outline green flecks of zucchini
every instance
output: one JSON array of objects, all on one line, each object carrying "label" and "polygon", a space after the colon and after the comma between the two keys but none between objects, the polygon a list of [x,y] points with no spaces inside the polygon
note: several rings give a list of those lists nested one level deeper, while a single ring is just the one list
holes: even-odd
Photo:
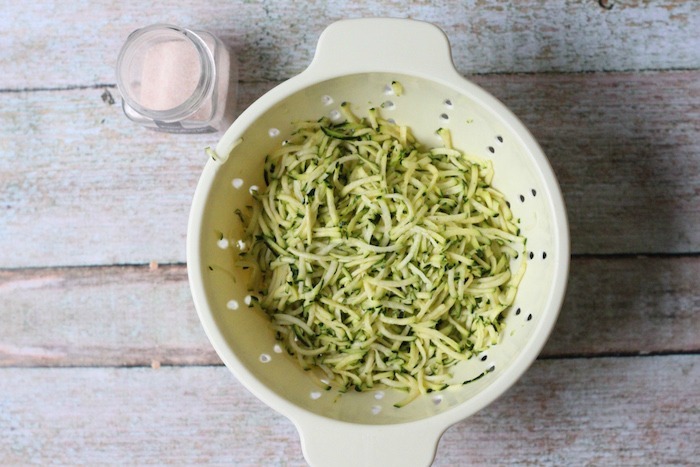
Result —
[{"label": "green flecks of zucchini", "polygon": [[410,129],[383,119],[375,106],[367,119],[359,119],[345,102],[340,107],[345,123],[333,124],[325,117],[315,122],[300,122],[288,141],[266,158],[268,188],[253,195],[254,207],[238,220],[245,221],[249,248],[240,254],[241,265],[254,265],[251,292],[260,298],[259,307],[270,315],[279,339],[303,368],[323,373],[329,384],[341,392],[386,387],[405,391],[406,395],[396,406],[402,407],[424,394],[446,388],[454,366],[496,343],[503,328],[503,311],[511,304],[525,267],[510,272],[511,261],[524,251],[525,242],[503,195],[492,187],[493,170],[490,162],[453,149],[449,129],[438,130],[444,146],[427,150],[411,136]]},{"label": "green flecks of zucchini", "polygon": [[360,140],[362,136],[354,136],[356,135],[346,133],[340,130],[322,126],[321,129],[325,135],[334,138],[347,141]]}]

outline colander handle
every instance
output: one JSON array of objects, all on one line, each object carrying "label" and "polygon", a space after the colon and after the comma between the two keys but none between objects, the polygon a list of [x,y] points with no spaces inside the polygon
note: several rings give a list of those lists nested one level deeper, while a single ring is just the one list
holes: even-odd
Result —
[{"label": "colander handle", "polygon": [[449,42],[444,32],[433,24],[415,20],[387,18],[366,18],[343,20],[333,23],[324,30],[319,39],[315,55],[306,72],[318,77],[332,77],[355,73],[374,72],[389,72],[416,75],[426,74],[431,77],[449,78],[456,77],[461,78],[453,65]]},{"label": "colander handle", "polygon": [[326,419],[322,421],[309,421],[300,423],[296,420],[301,439],[304,456],[312,467],[356,467],[360,466],[371,467],[402,466],[400,467],[429,466],[434,458],[438,442],[444,429],[427,419],[417,422],[388,425],[362,425],[330,421]]}]

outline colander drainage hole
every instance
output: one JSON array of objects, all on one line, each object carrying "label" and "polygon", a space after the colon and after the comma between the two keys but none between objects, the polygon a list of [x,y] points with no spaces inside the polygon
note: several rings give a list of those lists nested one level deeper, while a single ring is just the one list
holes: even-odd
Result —
[{"label": "colander drainage hole", "polygon": [[481,361],[486,361],[487,359],[487,355],[483,355],[481,358]]},{"label": "colander drainage hole", "polygon": [[529,252],[529,259],[532,259],[530,260],[534,259],[534,254],[533,252]]},{"label": "colander drainage hole", "polygon": [[243,186],[244,182],[244,180],[240,178],[234,178],[232,181],[232,185],[235,189],[239,189]]},{"label": "colander drainage hole", "polygon": [[257,185],[253,185],[249,188],[249,192],[251,195],[258,191],[259,191],[259,187]]},{"label": "colander drainage hole", "polygon": [[263,353],[263,354],[260,355],[259,360],[259,361],[263,363],[267,363],[271,361],[272,357],[268,354]]},{"label": "colander drainage hole", "polygon": [[329,114],[330,119],[335,123],[339,122],[342,118],[342,117],[341,113],[337,110],[333,109]]},{"label": "colander drainage hole", "polygon": [[374,396],[376,400],[380,400],[384,397],[385,393],[382,391],[377,391],[374,395]]},{"label": "colander drainage hole", "polygon": [[229,243],[228,239],[224,238],[221,238],[221,239],[217,241],[217,246],[221,249],[226,249],[229,247]]},{"label": "colander drainage hole", "polygon": [[516,317],[518,314],[519,316],[521,312],[521,308],[517,308],[515,313]]},{"label": "colander drainage hole", "polygon": [[543,260],[547,258],[547,253],[543,251],[542,256],[542,258]]},{"label": "colander drainage hole", "polygon": [[495,153],[495,148],[493,146],[489,146],[488,148],[489,152],[493,153],[491,154]]},{"label": "colander drainage hole", "polygon": [[232,299],[227,302],[227,308],[231,310],[236,310],[239,308],[239,304],[237,300],[233,299]]},{"label": "colander drainage hole", "polygon": [[381,104],[381,108],[389,110],[391,110],[395,109],[395,105],[393,101],[387,100]]},{"label": "colander drainage hole", "polygon": [[533,316],[532,314],[528,314],[527,318],[525,319],[528,321],[532,320]]},{"label": "colander drainage hole", "polygon": [[312,400],[316,400],[320,398],[322,395],[322,393],[317,391],[314,391],[310,393],[310,397]]},{"label": "colander drainage hole", "polygon": [[520,196],[519,194],[519,198],[521,202],[524,202],[525,201],[525,197],[521,194]]},{"label": "colander drainage hole", "polygon": [[253,298],[252,295],[247,295],[246,297],[245,295],[244,302],[245,304],[250,307],[252,303]]},{"label": "colander drainage hole", "polygon": [[382,407],[378,405],[375,405],[371,407],[371,413],[374,415],[376,415],[380,413],[382,409]]},{"label": "colander drainage hole", "polygon": [[432,400],[433,404],[438,405],[443,401],[443,397],[441,395],[437,395],[432,398]]},{"label": "colander drainage hole", "polygon": [[279,354],[283,352],[283,351],[282,347],[278,344],[275,344],[273,347],[273,352],[277,353]]},{"label": "colander drainage hole", "polygon": [[449,116],[445,113],[443,113],[440,115],[440,119],[444,121],[448,121],[449,120]]},{"label": "colander drainage hole", "polygon": [[237,242],[237,246],[240,251],[244,251],[247,249],[247,245],[245,241],[239,239]]},{"label": "colander drainage hole", "polygon": [[452,109],[453,108],[453,104],[451,100],[449,99],[445,99],[443,102],[443,103],[448,109]]},{"label": "colander drainage hole", "polygon": [[531,189],[532,196],[535,197],[537,193],[535,189],[533,189],[535,188]]},{"label": "colander drainage hole", "polygon": [[268,135],[272,138],[279,136],[280,132],[280,130],[276,128],[270,128],[268,131]]},{"label": "colander drainage hole", "polygon": [[500,136],[496,136],[496,140],[497,139],[499,143],[503,143],[504,140],[502,136],[498,135]]},{"label": "colander drainage hole", "polygon": [[334,101],[332,97],[328,95],[325,95],[321,97],[322,103],[327,106],[328,105],[330,105],[334,103]]}]

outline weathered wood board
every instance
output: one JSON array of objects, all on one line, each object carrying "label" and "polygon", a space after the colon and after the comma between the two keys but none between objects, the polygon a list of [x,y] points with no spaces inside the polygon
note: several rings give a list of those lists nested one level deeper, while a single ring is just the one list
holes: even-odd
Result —
[{"label": "weathered wood board", "polygon": [[[0,464],[159,464],[304,465],[298,436],[292,423],[265,406],[241,386],[225,367],[165,367],[157,368],[106,368],[0,369]],[[700,377],[700,361],[697,356],[651,357],[538,361],[512,389],[486,409],[448,429],[439,444],[434,465],[592,464],[621,465],[692,465],[700,462],[700,395],[695,386]]]},{"label": "weathered wood board", "polygon": [[140,27],[163,22],[216,32],[239,56],[242,80],[247,81],[283,80],[302,71],[311,60],[320,34],[326,26],[339,19],[365,17],[398,17],[429,21],[441,27],[450,39],[454,60],[460,72],[472,74],[532,72],[563,72],[633,70],[690,69],[700,67],[700,3],[693,1],[670,0],[646,1],[616,1],[612,9],[602,8],[596,0],[577,1],[557,0],[522,0],[517,2],[472,0],[460,2],[430,1],[296,2],[292,0],[274,1],[211,1],[203,3],[175,1],[146,8],[136,0],[122,1],[58,2],[44,0],[35,2],[3,2],[3,13],[0,17],[0,70],[0,89],[60,88],[115,83],[114,68],[119,50],[129,33]]},{"label": "weathered wood board", "polygon": [[[0,93],[0,265],[7,267],[69,266],[184,262],[187,218],[192,195],[206,158],[202,148],[217,143],[217,135],[169,135],[138,128],[122,116],[119,106],[102,102],[103,88],[61,91]],[[569,214],[574,254],[645,253],[696,253],[700,251],[700,156],[700,72],[691,72],[474,76],[473,80],[507,104],[532,131],[548,155],[561,184]],[[246,107],[275,83],[241,84],[241,109]]]},{"label": "weathered wood board", "polygon": [[[0,272],[0,360],[0,366],[114,366],[149,365],[153,362],[178,365],[194,364],[199,365],[220,364],[200,325],[190,295],[184,266],[162,266],[155,270],[144,267],[112,267],[22,270]],[[697,318],[700,302],[697,280],[700,275],[700,256],[683,258],[635,257],[613,259],[577,258],[573,260],[568,290],[559,320],[542,354],[546,358],[619,354],[663,354],[673,352],[700,352],[700,322]]]},{"label": "weathered wood board", "polygon": [[700,2],[688,0],[620,1],[525,0],[297,2],[291,0],[175,1],[147,7],[138,1],[0,2],[0,428],[0,465],[53,464],[158,464],[305,465],[294,424],[257,401],[224,367],[205,336],[194,309],[186,278],[185,237],[191,198],[206,157],[202,148],[216,143],[220,135],[170,135],[143,130],[122,116],[114,71],[119,48],[132,30],[158,21],[214,31],[234,50],[240,66],[239,112],[280,82],[307,68],[322,30],[337,19],[376,16],[412,18],[433,22],[446,31],[457,70],[501,100],[528,126],[547,154],[561,184],[571,227],[573,255],[569,285],[560,318],[540,357],[519,382],[493,405],[448,429],[439,443],[435,465],[700,465],[700,291]]}]

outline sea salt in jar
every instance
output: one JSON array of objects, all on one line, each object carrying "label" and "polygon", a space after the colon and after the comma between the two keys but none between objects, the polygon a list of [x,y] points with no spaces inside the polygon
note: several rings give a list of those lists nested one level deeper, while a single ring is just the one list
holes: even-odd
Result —
[{"label": "sea salt in jar", "polygon": [[121,94],[124,113],[130,119],[152,129],[176,133],[199,133],[225,130],[232,123],[237,91],[237,63],[220,39],[207,32],[194,31],[165,24],[157,24],[134,31],[127,39],[120,52],[117,63],[117,85]]}]

